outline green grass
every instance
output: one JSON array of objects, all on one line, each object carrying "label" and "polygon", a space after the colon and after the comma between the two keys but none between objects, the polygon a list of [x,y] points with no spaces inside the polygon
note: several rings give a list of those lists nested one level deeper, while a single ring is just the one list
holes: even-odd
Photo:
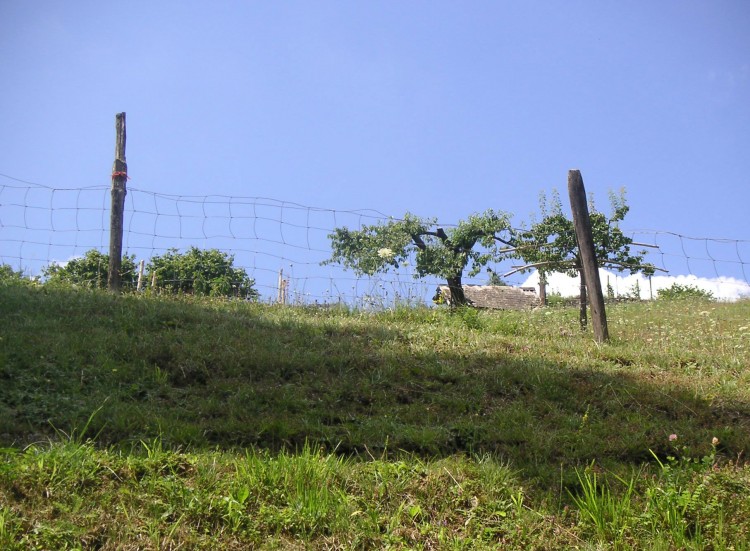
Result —
[{"label": "green grass", "polygon": [[422,548],[426,549],[561,548],[747,549],[750,536],[750,469],[743,464],[750,440],[750,300],[731,304],[691,301],[622,304],[608,307],[611,343],[600,345],[578,329],[577,310],[564,308],[521,312],[487,312],[402,308],[375,314],[340,308],[291,308],[220,300],[123,295],[38,286],[0,284],[0,548],[206,549],[283,548]]}]

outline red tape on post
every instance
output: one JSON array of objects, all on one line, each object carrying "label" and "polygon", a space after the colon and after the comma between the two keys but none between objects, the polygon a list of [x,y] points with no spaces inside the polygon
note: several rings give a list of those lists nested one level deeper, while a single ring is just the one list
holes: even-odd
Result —
[{"label": "red tape on post", "polygon": [[121,171],[116,171],[112,173],[112,176],[113,178],[118,177],[124,177],[129,180],[130,180],[130,178],[127,174],[127,172]]}]

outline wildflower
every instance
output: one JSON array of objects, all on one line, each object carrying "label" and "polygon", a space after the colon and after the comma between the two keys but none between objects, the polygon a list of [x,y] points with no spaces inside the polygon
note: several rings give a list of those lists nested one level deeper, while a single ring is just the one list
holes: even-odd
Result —
[{"label": "wildflower", "polygon": [[720,440],[716,437],[714,436],[711,443],[713,447],[716,447],[720,442]]},{"label": "wildflower", "polygon": [[673,433],[669,435],[669,441],[672,442],[677,440],[677,435]]}]

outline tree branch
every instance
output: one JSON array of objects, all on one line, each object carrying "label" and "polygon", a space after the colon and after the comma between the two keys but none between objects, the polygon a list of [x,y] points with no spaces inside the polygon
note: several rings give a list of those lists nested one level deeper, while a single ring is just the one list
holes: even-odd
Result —
[{"label": "tree branch", "polygon": [[602,266],[610,265],[615,266],[620,266],[624,268],[635,268],[644,269],[646,268],[660,271],[668,274],[668,270],[664,269],[651,265],[630,265],[610,260],[606,260],[601,262]]},{"label": "tree branch", "polygon": [[511,271],[504,274],[502,277],[507,277],[516,273],[524,271],[531,268],[535,268],[552,264],[560,266],[563,266],[570,263],[570,267],[574,267],[574,262],[572,261],[564,263],[560,263],[557,261],[544,261],[542,262],[532,263],[527,265],[521,266],[513,266],[514,270]]},{"label": "tree branch", "polygon": [[[502,243],[509,246],[513,246],[515,242],[511,241],[507,241],[497,236],[493,233],[488,235],[493,238],[493,239]],[[516,249],[510,249],[508,252],[515,250]],[[505,251],[498,251],[501,252],[507,252]],[[483,235],[487,235],[489,234],[485,234]]]},{"label": "tree branch", "polygon": [[[573,261],[562,263],[555,261],[544,261],[521,266],[513,266],[513,270],[503,274],[503,277],[508,277],[516,273],[524,271],[528,269],[554,264],[562,267],[568,265],[571,267],[576,267],[576,263]],[[626,268],[636,268],[643,269],[647,268],[663,272],[668,273],[668,270],[649,265],[640,265],[632,266],[614,261],[602,261],[599,267],[612,266],[620,266]]]},{"label": "tree branch", "polygon": [[[413,241],[417,247],[418,248],[423,251],[427,249],[426,245],[419,234],[412,234],[411,236]],[[431,234],[429,232],[425,232],[426,236]]]}]

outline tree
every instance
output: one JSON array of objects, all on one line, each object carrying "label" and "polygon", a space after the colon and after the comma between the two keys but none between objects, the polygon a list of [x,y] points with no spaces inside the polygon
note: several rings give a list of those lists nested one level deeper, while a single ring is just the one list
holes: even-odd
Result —
[{"label": "tree", "polygon": [[508,284],[500,275],[488,268],[489,277],[487,281],[487,286],[508,286]]},{"label": "tree", "polygon": [[477,275],[488,262],[499,260],[503,252],[500,246],[511,244],[509,218],[505,213],[488,210],[483,213],[473,215],[455,227],[446,229],[438,226],[435,219],[423,219],[407,213],[402,220],[390,220],[386,223],[362,227],[359,231],[338,227],[329,235],[332,245],[332,257],[323,264],[337,263],[354,270],[360,275],[372,275],[399,268],[408,259],[415,257],[416,277],[435,276],[446,279],[451,295],[451,305],[456,306],[467,304],[462,285],[463,272],[469,267],[469,276]]},{"label": "tree", "polygon": [[23,272],[14,270],[12,266],[7,264],[0,264],[0,284],[31,284],[35,282],[35,280],[24,276]]},{"label": "tree", "polygon": [[[563,272],[573,277],[579,275],[581,283],[580,303],[581,309],[581,325],[583,329],[586,324],[586,286],[573,221],[564,215],[559,195],[555,189],[548,208],[546,195],[540,194],[540,208],[541,220],[533,223],[529,229],[518,233],[514,255],[526,263],[519,271],[536,268],[539,274],[540,286],[545,285],[548,273]],[[596,210],[593,199],[589,200],[589,213],[597,262],[599,267],[606,267],[633,274],[642,271],[648,275],[653,274],[654,266],[643,262],[646,251],[631,251],[632,239],[624,235],[618,225],[624,218],[629,210],[625,197],[624,188],[618,193],[610,192],[610,200],[612,211],[609,217]]]},{"label": "tree", "polygon": [[[85,253],[83,257],[73,259],[64,264],[53,263],[43,269],[42,273],[48,283],[61,283],[93,288],[105,289],[107,285],[107,279],[109,267],[109,255],[92,248]],[[135,287],[137,283],[137,272],[134,255],[123,255],[120,273],[123,287]]]},{"label": "tree", "polygon": [[215,249],[203,250],[192,246],[186,253],[179,253],[177,249],[171,249],[161,256],[154,256],[148,264],[148,273],[150,278],[156,277],[156,285],[160,288],[169,290],[175,293],[182,293],[209,296],[240,297],[250,299],[258,299],[259,293],[254,287],[254,280],[249,277],[244,269],[234,267],[234,256]]}]

